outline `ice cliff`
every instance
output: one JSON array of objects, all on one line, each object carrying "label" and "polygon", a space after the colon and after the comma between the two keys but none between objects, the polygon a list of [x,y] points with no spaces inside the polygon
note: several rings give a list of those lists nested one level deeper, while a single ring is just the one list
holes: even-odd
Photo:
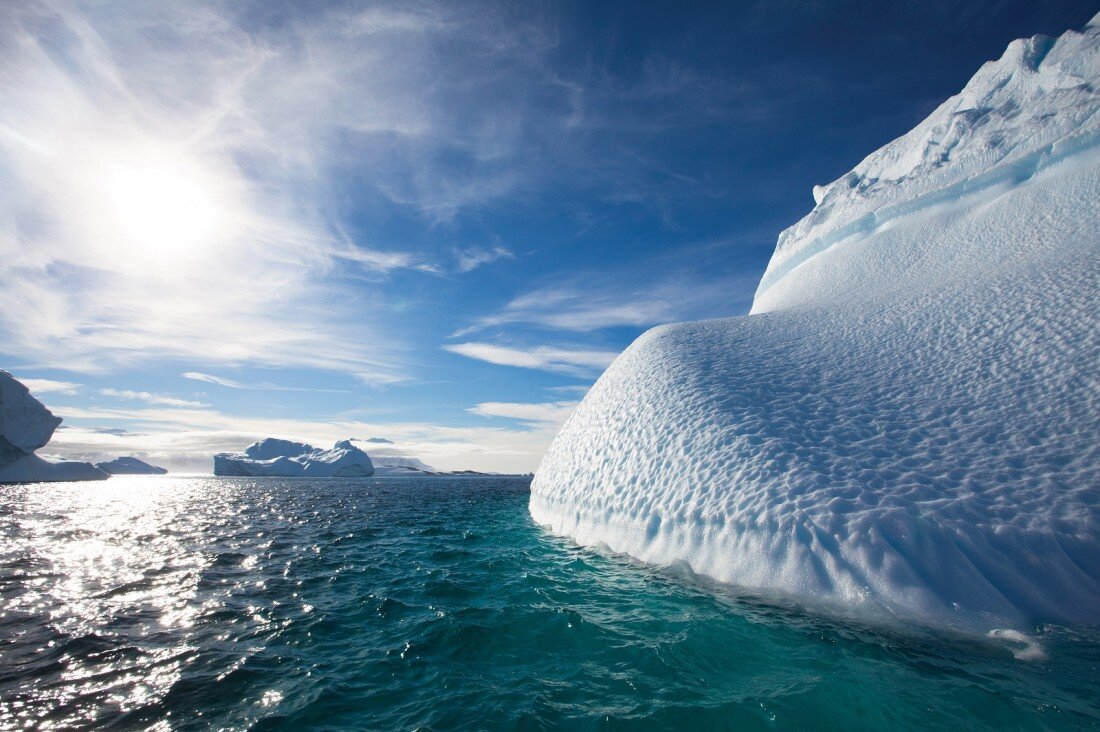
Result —
[{"label": "ice cliff", "polygon": [[366,477],[374,474],[374,467],[368,454],[353,445],[350,440],[338,441],[332,449],[324,450],[306,444],[272,438],[268,438],[250,445],[243,454],[222,453],[214,456],[214,474],[222,476],[337,477]]},{"label": "ice cliff", "polygon": [[973,630],[1045,622],[1100,623],[1100,114],[1100,15],[1082,32],[1016,41],[914,130],[872,154],[837,182],[814,188],[814,211],[782,234],[747,317],[657,327],[640,337],[608,368],[559,433],[534,477],[529,510],[536,521],[583,544],[599,544],[653,563],[685,562],[695,571],[760,594]]},{"label": "ice cliff", "polygon": [[28,389],[8,372],[0,370],[0,483],[88,480],[106,479],[108,475],[89,463],[72,461],[50,461],[35,455],[34,451],[46,445],[62,421],[31,395]]}]

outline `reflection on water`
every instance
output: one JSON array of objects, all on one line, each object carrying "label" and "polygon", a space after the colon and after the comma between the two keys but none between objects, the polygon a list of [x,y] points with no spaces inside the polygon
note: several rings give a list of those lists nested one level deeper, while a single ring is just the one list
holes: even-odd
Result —
[{"label": "reflection on water", "polygon": [[[211,533],[205,524],[213,514],[231,523],[241,508],[232,485],[220,485],[216,491],[205,481],[116,477],[103,484],[66,484],[9,488],[0,516],[0,534],[6,538],[0,557],[0,596],[3,600],[0,623],[4,630],[2,678],[6,691],[0,703],[0,717],[9,722],[28,722],[39,717],[45,706],[56,723],[93,722],[101,709],[128,712],[160,698],[179,680],[182,665],[194,648],[190,643],[195,617],[219,605],[215,596],[196,602],[198,582],[226,539]],[[35,675],[20,686],[19,677],[25,667],[35,667]],[[79,711],[81,719],[57,710]]]},{"label": "reflection on water", "polygon": [[1045,630],[1049,661],[1023,665],[999,644],[894,634],[830,621],[745,598],[677,571],[657,570],[574,546],[539,530],[526,515],[527,480],[402,478],[351,480],[220,479],[150,476],[113,478],[105,483],[0,486],[0,729],[96,727],[172,729],[319,728],[692,728],[1067,728],[1100,724],[1095,688],[1100,688],[1100,643],[1095,629]]}]

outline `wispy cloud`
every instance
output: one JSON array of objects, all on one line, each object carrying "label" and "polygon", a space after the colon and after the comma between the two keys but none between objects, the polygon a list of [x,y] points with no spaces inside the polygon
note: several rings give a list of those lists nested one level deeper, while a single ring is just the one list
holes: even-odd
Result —
[{"label": "wispy cloud", "polygon": [[583,395],[587,393],[591,389],[591,385],[564,385],[558,386],[546,387],[546,390],[559,393],[573,393]]},{"label": "wispy cloud", "polygon": [[[392,383],[407,378],[410,366],[399,325],[360,314],[385,312],[385,295],[376,288],[355,287],[351,276],[382,278],[399,269],[442,275],[453,265],[404,247],[372,243],[343,229],[345,193],[337,187],[351,175],[361,205],[407,208],[429,225],[507,195],[525,177],[517,161],[530,112],[516,100],[543,74],[535,60],[557,41],[538,22],[514,22],[490,9],[474,12],[432,4],[340,7],[300,15],[291,8],[278,24],[261,23],[220,2],[91,4],[31,2],[5,5],[0,14],[0,184],[7,193],[0,204],[0,340],[31,363],[94,371],[160,357],[205,363],[314,367],[359,375],[369,383]],[[503,246],[459,251],[454,266],[462,273],[511,254]],[[463,48],[461,60],[441,50]]]},{"label": "wispy cloud", "polygon": [[[269,391],[291,391],[343,393],[339,390],[318,388],[294,387],[284,386],[268,382],[246,383],[235,380],[204,373],[203,372],[183,372],[181,376],[188,379],[209,383],[231,389]],[[370,378],[366,375],[359,375],[365,382]]]},{"label": "wispy cloud", "polygon": [[481,266],[503,258],[514,258],[513,252],[504,247],[499,246],[490,248],[472,248],[456,251],[456,270],[461,273],[469,272]]},{"label": "wispy cloud", "polygon": [[[497,312],[477,318],[473,324],[458,330],[450,336],[456,339],[485,329],[516,324],[528,324],[551,329],[586,333],[612,327],[642,327],[685,320],[741,314],[751,301],[756,279],[755,273],[745,273],[734,276],[706,275],[696,272],[670,272],[660,265],[668,265],[659,259],[631,269],[600,273],[571,274],[552,283],[536,287],[513,299]],[[594,280],[599,280],[599,288],[591,285]]]},{"label": "wispy cloud", "polygon": [[614,351],[602,350],[592,350],[547,346],[538,346],[524,349],[477,342],[443,345],[445,350],[471,358],[494,364],[539,370],[575,376],[589,376],[605,369],[618,354]]},{"label": "wispy cloud", "polygon": [[36,395],[45,393],[74,394],[80,389],[81,384],[72,382],[38,378],[33,378],[17,377],[19,381],[29,389],[31,393]]},{"label": "wispy cloud", "polygon": [[[353,420],[316,421],[299,419],[257,418],[229,415],[210,408],[173,408],[152,406],[136,408],[97,407],[93,408],[59,406],[52,409],[65,420],[66,429],[57,431],[49,446],[50,453],[72,459],[98,460],[119,455],[133,455],[173,469],[210,472],[212,454],[225,451],[238,451],[262,437],[276,436],[322,446],[359,434],[385,433],[394,439],[389,445],[364,445],[365,449],[415,456],[442,469],[475,469],[506,472],[532,471],[557,429],[556,423],[530,422],[517,427],[455,427],[403,422],[379,424]],[[140,431],[104,429],[101,424],[120,421],[140,426]]]},{"label": "wispy cloud", "polygon": [[560,425],[571,415],[579,402],[573,401],[558,401],[556,402],[533,403],[491,402],[481,403],[467,410],[472,413],[488,417],[501,417],[526,422]]},{"label": "wispy cloud", "polygon": [[201,408],[211,406],[201,402],[181,399],[167,395],[159,394],[146,391],[118,390],[109,388],[99,390],[102,395],[123,399],[142,401],[156,406],[185,407]]}]

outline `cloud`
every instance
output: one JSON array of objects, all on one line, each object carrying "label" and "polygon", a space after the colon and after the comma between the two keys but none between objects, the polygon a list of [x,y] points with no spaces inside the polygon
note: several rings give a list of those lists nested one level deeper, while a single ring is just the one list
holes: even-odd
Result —
[{"label": "cloud", "polygon": [[238,389],[247,389],[256,388],[237,381],[199,372],[185,372],[180,375],[185,378],[214,384],[229,388]]},{"label": "cloud", "polygon": [[558,402],[532,403],[489,402],[478,404],[466,411],[488,417],[502,417],[525,422],[543,423],[555,425],[562,425],[573,412],[579,402],[573,401],[556,401]]},{"label": "cloud", "polygon": [[175,407],[193,407],[198,408],[210,406],[201,402],[185,400],[165,395],[143,391],[121,390],[107,388],[99,390],[101,394],[122,399],[143,401],[153,405]]},{"label": "cloud", "polygon": [[456,268],[458,272],[463,273],[469,272],[481,266],[503,258],[514,258],[513,252],[505,248],[500,246],[491,248],[470,248],[456,252]]},{"label": "cloud", "polygon": [[[296,387],[282,386],[268,382],[246,383],[209,374],[191,371],[182,373],[181,376],[188,379],[209,383],[232,389],[248,390],[281,391],[324,392],[335,393],[347,393],[341,390],[318,388]],[[355,374],[366,383],[379,383],[370,381],[370,375],[364,374]],[[391,381],[384,381],[389,376],[381,376],[381,383],[394,383]],[[397,380],[403,380],[403,377],[391,377]]]},{"label": "cloud", "polygon": [[583,395],[591,389],[591,385],[565,385],[561,386],[546,387],[546,390],[561,393],[575,393]]},{"label": "cloud", "polygon": [[71,382],[37,378],[15,377],[29,389],[32,394],[52,393],[69,394],[75,394],[81,386],[81,384]]},{"label": "cloud", "polygon": [[[212,454],[225,451],[238,451],[262,437],[275,436],[324,446],[355,434],[388,434],[396,445],[375,446],[376,450],[415,456],[444,470],[465,469],[523,473],[534,469],[558,427],[550,423],[532,422],[516,428],[490,427],[453,427],[409,422],[373,423],[356,420],[319,421],[302,419],[232,416],[210,408],[173,408],[154,406],[135,408],[93,407],[61,407],[53,410],[65,420],[66,429],[57,431],[49,446],[51,453],[70,459],[97,460],[122,455],[134,455],[171,469],[210,473]],[[106,431],[99,425],[119,421],[140,425],[140,431]]]},{"label": "cloud", "polygon": [[614,351],[598,350],[586,350],[547,346],[541,346],[525,349],[507,347],[485,343],[471,342],[443,346],[444,350],[493,364],[540,370],[556,373],[578,376],[590,375],[607,367],[618,354]]},{"label": "cloud", "polygon": [[[755,273],[731,276],[705,275],[693,272],[676,274],[663,271],[660,259],[638,270],[572,275],[552,284],[536,287],[515,298],[495,313],[477,318],[473,325],[457,330],[451,337],[462,337],[481,330],[513,324],[529,324],[551,329],[586,333],[612,327],[643,327],[686,320],[742,314],[748,307],[755,285]],[[596,279],[600,284],[598,288],[591,285]]]},{"label": "cloud", "polygon": [[[428,227],[502,198],[529,177],[518,154],[532,124],[547,125],[533,107],[546,107],[546,90],[557,93],[537,61],[557,40],[540,20],[432,4],[331,7],[303,13],[291,6],[272,24],[219,2],[152,4],[134,1],[103,4],[28,2],[0,7],[0,181],[0,280],[0,342],[35,364],[93,372],[163,358],[214,364],[321,368],[356,375],[371,384],[407,380],[410,367],[401,324],[361,313],[386,313],[386,293],[357,284],[363,278],[381,281],[399,269],[438,275],[452,268],[400,242],[383,245],[344,227],[355,211],[407,212]],[[510,255],[504,247],[459,250],[456,265],[461,272]]]},{"label": "cloud", "polygon": [[[467,271],[513,255],[501,245],[445,250],[426,243],[387,240],[363,221],[410,219],[423,233],[540,189],[560,186],[594,197],[666,205],[672,190],[696,197],[699,184],[641,153],[655,135],[716,122],[736,86],[656,56],[645,61],[639,74],[623,79],[596,65],[555,63],[562,35],[553,10],[538,6],[457,7],[444,3],[286,5],[275,14],[251,14],[230,3],[31,2],[0,6],[0,153],[0,279],[0,343],[36,364],[93,372],[165,358],[216,366],[256,365],[329,369],[381,384],[407,380],[414,367],[403,323],[389,315],[385,287],[361,287],[363,278],[381,284],[402,270],[432,275]],[[555,319],[571,328],[595,328],[601,323],[663,320],[670,308],[608,302],[585,311],[577,306]],[[551,320],[518,302],[499,322]]]}]

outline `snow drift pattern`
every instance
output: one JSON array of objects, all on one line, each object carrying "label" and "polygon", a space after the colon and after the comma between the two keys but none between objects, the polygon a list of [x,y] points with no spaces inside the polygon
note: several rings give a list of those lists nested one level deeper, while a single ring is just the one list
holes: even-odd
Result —
[{"label": "snow drift pattern", "polygon": [[53,462],[34,455],[34,451],[46,445],[62,421],[31,395],[28,389],[8,372],[0,370],[0,483],[85,480],[107,479],[108,475],[89,463],[72,461]]},{"label": "snow drift pattern", "polygon": [[815,211],[783,233],[748,317],[657,327],[642,336],[610,366],[563,428],[534,476],[531,515],[556,532],[657,563],[687,562],[695,571],[763,593],[884,611],[899,617],[969,629],[1045,621],[1100,623],[1100,348],[1097,315],[1100,310],[1100,164],[1097,77],[1100,66],[1100,30],[1095,19],[1084,32],[1017,42],[914,130],[868,157],[849,175],[815,191]]}]

